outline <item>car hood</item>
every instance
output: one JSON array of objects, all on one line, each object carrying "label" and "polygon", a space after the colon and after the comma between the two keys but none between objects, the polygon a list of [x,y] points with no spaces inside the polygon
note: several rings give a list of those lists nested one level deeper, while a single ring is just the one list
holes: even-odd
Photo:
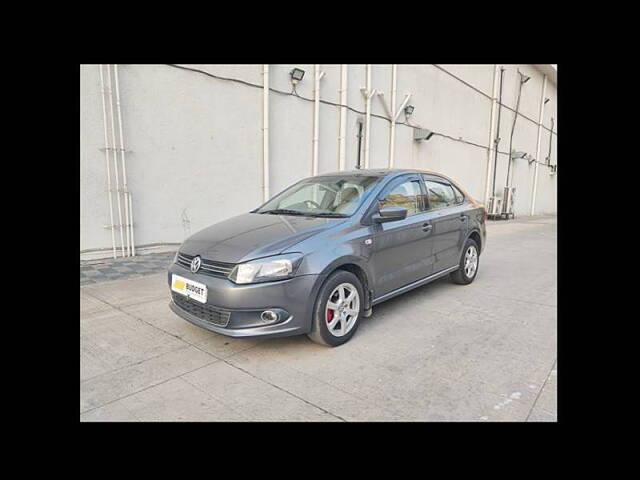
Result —
[{"label": "car hood", "polygon": [[290,247],[338,223],[343,222],[345,218],[324,218],[282,215],[246,213],[215,224],[196,233],[184,241],[180,248],[180,252],[189,255],[198,255],[207,260],[235,263],[239,263],[253,259],[281,253]]}]

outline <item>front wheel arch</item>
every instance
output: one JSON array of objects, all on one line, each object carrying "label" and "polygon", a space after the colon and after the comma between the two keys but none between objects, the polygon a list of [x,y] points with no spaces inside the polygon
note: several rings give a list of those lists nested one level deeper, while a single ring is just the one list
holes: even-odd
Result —
[{"label": "front wheel arch", "polygon": [[[333,262],[325,267],[321,274],[322,280],[320,283],[323,283],[329,275],[338,270],[344,270],[352,273],[357,276],[361,283],[364,291],[364,309],[368,311],[371,307],[372,299],[372,285],[371,276],[367,268],[364,260],[351,256],[337,259]],[[319,289],[318,287],[316,294]]]}]

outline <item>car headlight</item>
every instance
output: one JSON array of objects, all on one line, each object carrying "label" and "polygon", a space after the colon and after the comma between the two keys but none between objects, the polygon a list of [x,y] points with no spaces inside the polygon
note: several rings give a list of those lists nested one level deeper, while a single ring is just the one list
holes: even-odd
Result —
[{"label": "car headlight", "polygon": [[302,254],[296,253],[268,257],[236,265],[230,274],[229,279],[238,284],[245,284],[272,281],[293,277],[302,259]]}]

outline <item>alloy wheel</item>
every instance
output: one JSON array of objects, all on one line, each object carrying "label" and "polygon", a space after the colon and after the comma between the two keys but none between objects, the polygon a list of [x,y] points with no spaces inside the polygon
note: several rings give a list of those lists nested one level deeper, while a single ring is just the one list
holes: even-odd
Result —
[{"label": "alloy wheel", "polygon": [[464,271],[467,278],[472,278],[475,273],[477,269],[478,263],[478,256],[476,247],[474,245],[470,245],[465,254],[464,263]]},{"label": "alloy wheel", "polygon": [[345,335],[352,329],[356,322],[360,311],[360,301],[358,292],[355,286],[350,283],[342,283],[334,289],[328,299],[325,311],[326,315],[327,328],[332,335],[336,337],[341,337]]}]

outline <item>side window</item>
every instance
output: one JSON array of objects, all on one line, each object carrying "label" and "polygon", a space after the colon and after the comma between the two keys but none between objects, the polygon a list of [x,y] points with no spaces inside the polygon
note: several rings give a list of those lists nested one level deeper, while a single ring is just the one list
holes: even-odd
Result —
[{"label": "side window", "polygon": [[447,207],[455,204],[456,202],[453,188],[450,184],[437,181],[434,179],[429,179],[425,178],[426,187],[427,185],[429,202],[431,209],[437,209]]},{"label": "side window", "polygon": [[378,202],[380,208],[391,206],[406,208],[408,216],[418,213],[424,210],[422,202],[422,193],[419,181],[417,180],[408,180],[393,187],[384,194],[382,199]]},{"label": "side window", "polygon": [[453,185],[451,185],[454,191],[455,203],[458,204],[462,203],[464,200],[464,195]]}]

